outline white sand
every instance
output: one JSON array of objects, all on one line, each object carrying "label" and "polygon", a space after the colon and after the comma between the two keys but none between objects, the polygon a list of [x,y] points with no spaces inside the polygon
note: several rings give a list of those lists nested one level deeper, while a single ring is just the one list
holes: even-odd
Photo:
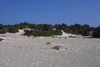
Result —
[{"label": "white sand", "polygon": [[[21,36],[21,35],[23,32],[23,30],[20,30],[20,32],[15,34],[9,34],[11,33],[4,34],[0,34],[1,38],[5,39],[2,41],[0,41],[0,67],[100,67],[100,39],[98,38],[81,37],[72,38],[68,38],[69,35],[65,34],[60,38],[44,37],[39,37],[35,38],[33,37]],[[59,50],[52,49],[52,47],[56,46],[58,45],[63,47],[63,49]],[[50,44],[45,44],[48,42],[50,42]],[[2,37],[2,35],[5,35],[5,37]]]}]

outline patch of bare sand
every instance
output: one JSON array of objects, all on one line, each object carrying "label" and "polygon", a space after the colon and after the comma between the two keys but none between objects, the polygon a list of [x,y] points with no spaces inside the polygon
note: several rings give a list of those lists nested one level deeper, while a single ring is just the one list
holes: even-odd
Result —
[{"label": "patch of bare sand", "polygon": [[[69,38],[66,39],[62,38],[68,36],[64,34],[61,37],[61,39],[57,38],[47,37],[38,37],[34,38],[25,36],[21,36],[23,33],[22,29],[20,32],[15,34],[11,34],[9,33],[5,34],[5,37],[2,37],[4,40],[0,42],[0,67],[100,67],[100,39],[96,38],[91,38],[85,37],[83,40],[83,37]],[[51,49],[56,46],[61,46],[61,50]],[[49,42],[49,45],[47,45],[47,42]],[[2,35],[1,33],[0,36]]]}]

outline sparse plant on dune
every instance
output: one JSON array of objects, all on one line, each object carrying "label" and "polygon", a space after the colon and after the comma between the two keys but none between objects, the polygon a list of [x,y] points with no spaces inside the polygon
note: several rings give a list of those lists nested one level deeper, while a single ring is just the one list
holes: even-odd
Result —
[{"label": "sparse plant on dune", "polygon": [[57,37],[60,39],[61,39],[61,37]]},{"label": "sparse plant on dune", "polygon": [[63,48],[62,46],[55,46],[51,49],[54,49],[59,50]]},{"label": "sparse plant on dune", "polygon": [[51,38],[56,38],[54,36]]},{"label": "sparse plant on dune", "polygon": [[67,39],[67,37],[63,38],[66,39]]},{"label": "sparse plant on dune", "polygon": [[57,36],[52,36],[52,38],[57,38]]},{"label": "sparse plant on dune", "polygon": [[48,42],[45,44],[49,45],[52,43]]},{"label": "sparse plant on dune", "polygon": [[25,34],[23,35],[32,36],[33,36],[35,32],[34,30],[24,30]]},{"label": "sparse plant on dune", "polygon": [[0,38],[0,42],[1,41],[4,39]]},{"label": "sparse plant on dune", "polygon": [[7,37],[5,35],[1,35],[1,37]]}]

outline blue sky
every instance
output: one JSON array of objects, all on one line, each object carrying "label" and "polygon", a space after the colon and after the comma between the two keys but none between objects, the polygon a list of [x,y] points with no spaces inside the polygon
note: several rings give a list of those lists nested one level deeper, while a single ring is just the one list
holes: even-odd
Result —
[{"label": "blue sky", "polygon": [[21,22],[25,22],[25,21],[29,23],[40,24],[52,24],[52,25],[56,24],[60,24],[64,23],[68,25],[71,25],[76,23],[84,25],[82,24],[89,24],[91,26],[98,27],[96,26],[100,25],[100,0],[0,0],[0,24],[17,24]]}]

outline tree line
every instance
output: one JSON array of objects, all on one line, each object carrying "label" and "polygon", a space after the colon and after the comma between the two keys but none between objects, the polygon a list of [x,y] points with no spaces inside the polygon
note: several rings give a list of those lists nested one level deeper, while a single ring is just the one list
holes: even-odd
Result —
[{"label": "tree line", "polygon": [[[13,25],[6,25],[0,24],[0,33],[4,33],[9,32],[10,33],[14,33],[18,32],[18,29],[22,29],[29,28],[31,29],[31,31],[24,31],[29,33],[30,32],[30,34],[34,32],[34,33],[38,31],[39,32],[40,31],[44,31],[54,33],[52,34],[56,35],[58,34],[58,30],[63,30],[64,32],[74,34],[86,36],[92,35],[94,37],[100,37],[100,26],[96,27],[91,27],[87,24],[82,25],[78,24],[71,25],[69,26],[64,23],[60,24],[50,25],[52,24],[31,24],[27,22],[22,23],[24,22],[21,22],[21,23]],[[56,29],[56,31],[53,30]]]}]

